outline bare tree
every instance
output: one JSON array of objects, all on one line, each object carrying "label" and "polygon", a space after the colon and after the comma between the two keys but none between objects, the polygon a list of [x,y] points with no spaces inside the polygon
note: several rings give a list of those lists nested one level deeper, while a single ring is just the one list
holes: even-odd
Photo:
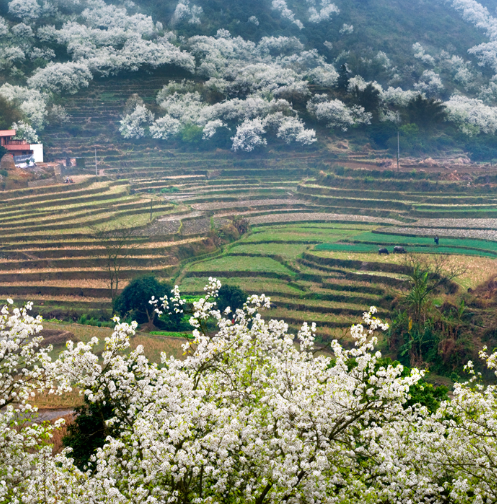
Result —
[{"label": "bare tree", "polygon": [[119,289],[120,272],[126,261],[126,258],[130,256],[138,244],[131,239],[134,237],[133,229],[122,225],[114,227],[108,226],[97,228],[95,226],[91,227],[93,236],[105,249],[105,269],[108,273],[108,277],[111,297],[112,301],[116,297]]}]

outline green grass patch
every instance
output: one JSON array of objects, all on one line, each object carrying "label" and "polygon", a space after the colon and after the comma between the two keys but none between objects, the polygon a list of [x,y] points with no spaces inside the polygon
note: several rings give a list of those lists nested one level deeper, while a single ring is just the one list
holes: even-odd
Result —
[{"label": "green grass patch", "polygon": [[[447,254],[468,255],[472,255],[490,257],[497,257],[497,252],[453,247],[437,246],[439,247],[430,247],[414,246],[405,246],[407,252],[410,252],[426,254]],[[378,245],[364,244],[326,243],[328,244],[321,244],[316,246],[314,250],[319,251],[332,251],[360,253],[373,253],[378,251]],[[391,254],[394,250],[389,250]]]},{"label": "green grass patch", "polygon": [[[310,222],[308,223],[292,223],[275,225],[271,226],[271,230],[277,231],[281,230],[291,232],[309,232],[310,229],[317,232],[323,231],[324,232],[331,229],[358,230],[371,230],[378,226],[358,223],[328,223]],[[254,227],[253,232],[267,232],[267,226],[261,226],[259,227]]]},{"label": "green grass patch", "polygon": [[[427,234],[430,237],[412,236],[405,236],[394,234],[364,233],[356,235],[353,239],[354,242],[368,242],[380,245],[385,244],[391,244],[404,246],[415,245],[435,246],[434,242],[433,233],[430,229],[427,229]],[[468,248],[486,251],[493,251],[497,253],[497,242],[473,239],[447,238],[442,237],[438,248],[445,247]]]},{"label": "green grass patch", "polygon": [[273,243],[260,243],[249,245],[244,244],[235,246],[231,249],[231,252],[238,253],[256,254],[265,255],[278,255],[286,259],[295,259],[303,253],[311,245],[303,244]]},{"label": "green grass patch", "polygon": [[194,338],[191,334],[179,332],[156,331],[155,331],[151,331],[148,335],[178,338],[195,339]]},{"label": "green grass patch", "polygon": [[[286,294],[298,297],[302,294],[302,290],[286,282],[275,279],[259,277],[243,278],[232,277],[228,278],[224,277],[217,277],[222,285],[231,285],[239,287],[246,292],[251,293],[273,293]],[[183,292],[203,292],[204,287],[208,282],[208,277],[188,277],[181,280],[180,290]]]},{"label": "green grass patch", "polygon": [[354,236],[359,232],[358,230],[342,229],[330,229],[328,230],[307,230],[303,229],[298,231],[290,232],[284,229],[280,230],[276,230],[272,229],[265,232],[254,233],[241,242],[245,243],[262,242],[267,241],[286,242],[328,242],[336,239],[336,241]]},{"label": "green grass patch", "polygon": [[223,271],[234,272],[240,271],[257,272],[269,272],[295,276],[293,272],[280,263],[273,259],[265,257],[257,258],[238,256],[232,256],[228,255],[222,257],[192,265],[189,269],[191,271],[206,271],[213,272],[218,271],[225,272]]}]

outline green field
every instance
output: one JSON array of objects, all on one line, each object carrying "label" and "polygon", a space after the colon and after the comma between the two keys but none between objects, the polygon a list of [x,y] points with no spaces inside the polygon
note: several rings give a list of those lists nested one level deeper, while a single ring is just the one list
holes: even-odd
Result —
[{"label": "green field", "polygon": [[[375,233],[361,233],[350,238],[347,243],[338,243],[334,242],[318,244],[313,248],[317,251],[323,250],[336,251],[363,252],[377,252],[379,247],[390,247],[390,253],[393,246],[404,246],[407,252],[419,253],[444,254],[477,255],[488,257],[497,257],[497,242],[493,242],[481,240],[446,238],[441,238],[439,246],[436,246],[432,237],[416,237]],[[346,240],[339,240],[342,242]]]},{"label": "green field", "polygon": [[312,247],[312,245],[304,244],[301,245],[292,243],[268,243],[246,244],[241,243],[239,246],[233,247],[231,251],[238,253],[243,253],[261,255],[277,255],[286,259],[293,259],[297,257],[306,250]]},{"label": "green field", "polygon": [[[446,247],[442,246],[434,247],[406,246],[405,249],[408,253],[435,254],[473,255],[487,257],[497,257],[497,252],[493,252],[481,250],[477,250],[454,247]],[[363,252],[378,253],[378,245],[362,244],[329,243],[331,244],[322,244],[315,247],[315,251],[332,251]],[[390,248],[389,252],[393,254],[393,249]]]},{"label": "green field", "polygon": [[285,275],[294,275],[294,273],[283,265],[275,260],[268,257],[259,257],[257,258],[241,256],[228,255],[215,259],[195,264],[188,271],[210,271],[214,272],[218,271],[223,272],[267,272]]}]

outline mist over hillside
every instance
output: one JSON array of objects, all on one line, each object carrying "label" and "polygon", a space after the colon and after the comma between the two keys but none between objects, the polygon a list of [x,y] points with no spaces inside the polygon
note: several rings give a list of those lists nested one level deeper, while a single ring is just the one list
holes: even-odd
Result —
[{"label": "mist over hillside", "polygon": [[34,142],[43,137],[43,129],[71,122],[64,105],[68,97],[81,92],[96,80],[160,75],[164,86],[151,100],[131,92],[120,117],[119,132],[124,139],[136,141],[146,137],[166,143],[179,141],[193,146],[221,147],[244,153],[265,148],[270,143],[316,149],[326,138],[347,135],[358,144],[368,142],[375,149],[391,149],[400,130],[403,151],[412,154],[463,148],[476,160],[497,159],[494,138],[497,127],[497,22],[495,1],[477,2],[473,0],[397,1],[261,0],[253,2],[210,0],[151,1],[57,0],[3,0],[0,9],[0,98],[3,106],[0,115],[0,128],[16,127],[20,136]]}]

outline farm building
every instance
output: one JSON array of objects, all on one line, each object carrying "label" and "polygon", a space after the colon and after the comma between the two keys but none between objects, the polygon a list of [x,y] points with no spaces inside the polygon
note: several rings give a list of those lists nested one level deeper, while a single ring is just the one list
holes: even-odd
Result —
[{"label": "farm building", "polygon": [[16,130],[0,130],[0,146],[4,147],[14,156],[14,160],[16,164],[26,163],[26,160],[32,158],[34,162],[43,163],[43,144],[30,144],[24,140],[15,139],[16,134]]}]

